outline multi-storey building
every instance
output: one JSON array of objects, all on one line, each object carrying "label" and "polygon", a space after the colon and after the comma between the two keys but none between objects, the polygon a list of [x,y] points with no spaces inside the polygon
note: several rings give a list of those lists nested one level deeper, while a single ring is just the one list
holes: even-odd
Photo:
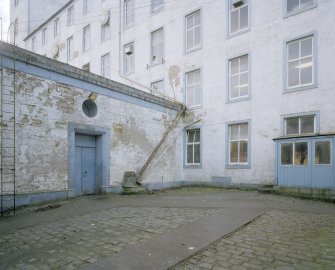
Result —
[{"label": "multi-storey building", "polygon": [[271,184],[280,183],[297,186],[335,187],[334,150],[335,144],[334,137],[330,135],[335,129],[334,106],[332,101],[335,97],[334,89],[335,79],[331,74],[335,66],[333,45],[335,41],[335,34],[328,29],[335,21],[335,2],[323,0],[182,0],[129,0],[111,1],[71,0],[32,31],[24,38],[25,48],[41,54],[114,80],[142,86],[141,90],[157,92],[183,102],[188,108],[187,115],[194,118],[194,122],[185,128],[178,141],[182,150],[174,155],[181,165],[174,168],[172,180],[215,181],[236,184]]}]

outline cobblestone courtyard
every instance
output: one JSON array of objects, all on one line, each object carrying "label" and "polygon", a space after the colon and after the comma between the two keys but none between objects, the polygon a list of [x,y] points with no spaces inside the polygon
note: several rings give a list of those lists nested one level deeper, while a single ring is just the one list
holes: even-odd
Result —
[{"label": "cobblestone courtyard", "polygon": [[[80,198],[68,201],[56,209],[40,212],[33,211],[23,212],[16,215],[0,218],[0,269],[80,269],[84,267],[90,269],[115,269],[98,265],[100,261],[113,256],[127,257],[127,250],[132,247],[139,251],[151,241],[159,256],[150,265],[150,269],[209,269],[215,270],[224,269],[335,269],[335,205],[320,202],[306,201],[285,197],[248,192],[199,189],[194,188],[171,191],[156,195],[128,196],[105,196],[103,201],[93,197]],[[190,237],[183,233],[184,229],[203,220],[209,220],[203,231],[195,229],[189,233],[195,236],[214,229],[211,217],[222,217],[223,222],[230,219],[225,209],[238,213],[243,209],[253,211],[257,208],[257,216],[244,226],[236,225],[235,231],[228,234],[219,233],[214,244],[212,240],[201,245],[191,247],[185,244],[185,251],[177,259],[168,261],[169,267],[164,266],[164,259],[160,259],[160,248],[165,244],[161,237],[172,233],[181,234],[180,241],[187,243]],[[141,257],[136,268],[127,267],[127,259],[123,261],[124,265],[116,269],[149,269],[141,266]],[[142,260],[150,260],[150,254]],[[204,228],[200,225],[193,228]]]}]

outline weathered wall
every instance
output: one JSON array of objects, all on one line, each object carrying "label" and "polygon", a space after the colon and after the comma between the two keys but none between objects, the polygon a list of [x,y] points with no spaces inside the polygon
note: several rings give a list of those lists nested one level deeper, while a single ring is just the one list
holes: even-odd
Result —
[{"label": "weathered wall", "polygon": [[[97,95],[96,102],[98,109],[97,117],[89,118],[82,112],[82,104],[89,96],[91,92],[81,89],[17,71],[15,73],[15,83],[13,70],[4,68],[3,91],[13,96],[15,86],[16,101],[16,193],[28,193],[46,191],[59,191],[68,189],[68,124],[72,123],[90,125],[110,129],[110,186],[120,186],[124,172],[130,170],[138,171],[144,163],[161,138],[164,131],[176,114],[167,109],[166,113],[125,102],[101,95]],[[175,159],[172,152],[170,159]],[[152,179],[157,177],[153,174]]]}]

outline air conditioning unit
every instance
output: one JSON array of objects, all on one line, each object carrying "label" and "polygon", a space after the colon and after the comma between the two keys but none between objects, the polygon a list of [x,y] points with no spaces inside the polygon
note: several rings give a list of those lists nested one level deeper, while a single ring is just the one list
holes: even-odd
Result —
[{"label": "air conditioning unit", "polygon": [[125,54],[129,55],[133,54],[133,45],[132,45],[125,47]]},{"label": "air conditioning unit", "polygon": [[103,15],[102,18],[101,25],[104,25],[108,23],[110,18],[110,11],[108,10],[106,10]]},{"label": "air conditioning unit", "polygon": [[53,57],[57,57],[59,52],[59,45],[58,45],[54,46],[54,47],[52,51],[52,55]]},{"label": "air conditioning unit", "polygon": [[244,4],[245,2],[245,0],[233,0],[232,3],[235,8],[236,8]]}]

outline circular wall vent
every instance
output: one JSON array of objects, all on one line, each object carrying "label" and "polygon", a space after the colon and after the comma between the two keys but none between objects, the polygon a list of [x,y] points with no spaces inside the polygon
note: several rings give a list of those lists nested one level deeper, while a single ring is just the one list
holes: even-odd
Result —
[{"label": "circular wall vent", "polygon": [[98,108],[95,102],[89,99],[88,99],[84,101],[82,105],[82,109],[85,115],[89,117],[95,117],[97,115],[98,109]]}]

